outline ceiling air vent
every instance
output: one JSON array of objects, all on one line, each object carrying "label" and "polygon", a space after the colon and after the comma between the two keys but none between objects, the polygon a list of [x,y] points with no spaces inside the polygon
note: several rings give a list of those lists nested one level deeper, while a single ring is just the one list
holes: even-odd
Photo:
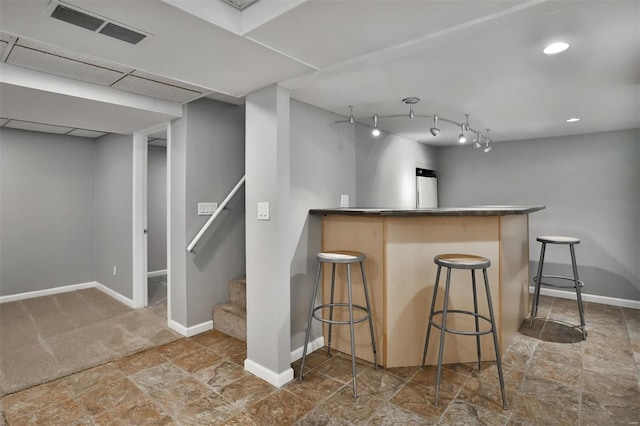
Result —
[{"label": "ceiling air vent", "polygon": [[142,40],[147,36],[137,32],[112,23],[107,23],[103,28],[99,30],[100,33],[109,36],[132,44],[136,44]]},{"label": "ceiling air vent", "polygon": [[259,0],[220,0],[225,3],[230,5],[239,10],[244,10],[244,9],[258,1]]},{"label": "ceiling air vent", "polygon": [[47,10],[51,17],[89,30],[95,32],[132,44],[136,44],[145,38],[150,35],[139,30],[124,25],[79,8],[61,2],[56,0],[52,0],[48,5]]},{"label": "ceiling air vent", "polygon": [[68,23],[79,26],[88,30],[95,31],[103,25],[105,21],[101,19],[67,7],[62,5],[57,5],[50,16],[52,17]]}]

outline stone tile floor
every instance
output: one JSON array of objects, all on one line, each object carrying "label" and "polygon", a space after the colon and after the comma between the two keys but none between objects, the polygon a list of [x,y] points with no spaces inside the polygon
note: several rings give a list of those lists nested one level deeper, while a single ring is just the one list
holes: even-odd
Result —
[{"label": "stone tile floor", "polygon": [[[352,398],[350,357],[333,351],[330,358],[323,349],[310,354],[305,365],[305,378],[278,389],[244,371],[246,344],[214,330],[180,340],[4,397],[0,402],[8,425],[37,424],[122,424],[321,425],[383,425],[454,424],[519,425],[523,424],[602,425],[637,425],[640,421],[640,311],[595,304],[585,304],[589,336],[583,342],[578,331],[570,325],[577,322],[575,301],[542,297],[539,314],[532,329],[523,326],[503,356],[509,410],[502,410],[495,363],[483,363],[480,372],[475,364],[447,365],[443,375],[439,407],[434,406],[435,368],[407,367],[375,370],[369,363],[358,363],[358,400]],[[300,365],[298,361],[293,364],[297,376]]]}]

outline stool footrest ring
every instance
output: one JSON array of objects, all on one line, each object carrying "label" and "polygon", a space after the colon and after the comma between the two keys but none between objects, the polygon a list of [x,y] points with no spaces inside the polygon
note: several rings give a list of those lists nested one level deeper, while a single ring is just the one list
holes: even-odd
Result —
[{"label": "stool footrest ring", "polygon": [[[575,278],[566,276],[552,275],[542,275],[541,278],[547,278],[570,281],[575,283]],[[573,285],[562,285],[542,282],[541,280],[539,285],[542,285],[557,288],[575,288],[575,284]],[[578,279],[578,284],[580,287],[584,287],[584,282]],[[537,276],[533,278],[533,282],[536,283],[539,281]]]},{"label": "stool footrest ring", "polygon": [[[455,334],[462,335],[476,336],[488,334],[493,333],[494,330],[492,326],[489,330],[473,331],[468,331],[445,328],[444,331]],[[480,314],[476,314],[470,311],[456,310],[447,310],[447,314],[454,313],[462,314],[471,316],[476,317],[485,321],[486,321],[491,325],[491,321],[489,317]],[[436,322],[431,319],[430,321],[431,325],[442,331],[442,325]],[[437,315],[442,315],[444,312],[441,310],[437,311],[433,311],[432,318]]]},{"label": "stool footrest ring", "polygon": [[[350,320],[333,320],[321,317],[316,314],[316,311],[320,310],[324,308],[341,307],[349,307],[349,303],[334,303],[332,304],[325,304],[317,306],[313,310],[313,318],[319,321],[332,324],[345,325],[350,324]],[[353,324],[358,323],[368,320],[370,318],[370,314],[366,307],[358,305],[353,304],[352,307],[353,309],[357,309],[366,313],[367,314],[363,317],[353,320]]]}]

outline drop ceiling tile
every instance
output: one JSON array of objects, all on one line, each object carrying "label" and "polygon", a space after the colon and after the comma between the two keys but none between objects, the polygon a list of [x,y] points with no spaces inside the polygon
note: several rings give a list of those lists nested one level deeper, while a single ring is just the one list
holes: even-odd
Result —
[{"label": "drop ceiling tile", "polygon": [[97,138],[105,135],[108,133],[103,132],[90,130],[82,129],[74,129],[74,130],[68,133],[68,135],[73,136],[82,137],[93,138]]},{"label": "drop ceiling tile", "polygon": [[4,53],[4,52],[8,45],[8,43],[4,41],[0,41],[0,58]]},{"label": "drop ceiling tile", "polygon": [[124,75],[120,72],[88,64],[75,60],[17,45],[15,45],[12,50],[6,62],[21,67],[78,80],[105,86],[110,85]]},{"label": "drop ceiling tile", "polygon": [[0,118],[0,127],[4,126],[9,120],[5,118]]},{"label": "drop ceiling tile", "polygon": [[65,134],[74,129],[73,128],[40,123],[31,122],[27,121],[15,120],[11,119],[5,126],[7,128],[11,128],[16,129],[33,131],[40,132],[60,134]]},{"label": "drop ceiling tile", "polygon": [[21,37],[16,42],[17,45],[53,55],[69,59],[86,64],[92,65],[110,70],[117,71],[123,74],[127,74],[133,71],[133,68],[125,66],[109,61],[82,53],[33,40]]},{"label": "drop ceiling tile", "polygon": [[176,102],[185,102],[200,96],[199,92],[194,91],[171,85],[162,83],[133,75],[128,75],[123,78],[111,86],[114,88],[138,94]]},{"label": "drop ceiling tile", "polygon": [[11,35],[5,32],[0,31],[0,40],[5,42],[9,42],[11,39]]},{"label": "drop ceiling tile", "polygon": [[208,90],[198,86],[192,85],[175,80],[167,78],[139,70],[134,70],[131,74],[135,76],[174,86],[200,93],[207,92]]}]

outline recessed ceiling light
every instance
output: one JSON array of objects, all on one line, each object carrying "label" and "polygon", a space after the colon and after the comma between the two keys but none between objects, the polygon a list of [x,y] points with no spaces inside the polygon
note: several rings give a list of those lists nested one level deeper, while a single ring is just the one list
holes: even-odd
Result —
[{"label": "recessed ceiling light", "polygon": [[580,121],[580,118],[574,117],[567,119],[566,122],[571,123]]},{"label": "recessed ceiling light", "polygon": [[556,43],[549,44],[542,52],[548,55],[553,55],[564,51],[568,49],[569,48],[569,44],[565,42],[554,42]]}]

